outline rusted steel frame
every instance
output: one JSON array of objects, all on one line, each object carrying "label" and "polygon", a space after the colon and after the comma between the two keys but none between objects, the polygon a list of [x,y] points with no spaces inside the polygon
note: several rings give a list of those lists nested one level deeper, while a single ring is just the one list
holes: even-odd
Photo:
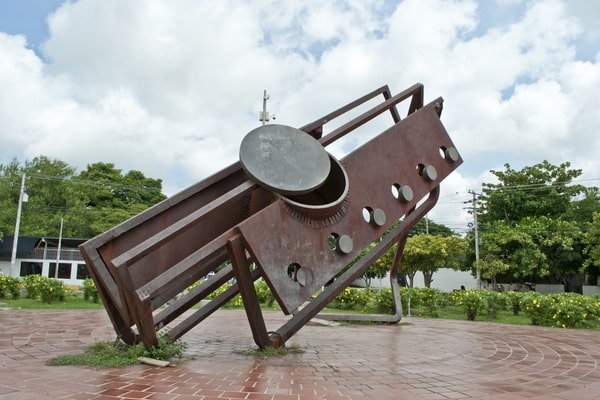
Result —
[{"label": "rusted steel frame", "polygon": [[[169,338],[172,340],[176,340],[182,336],[227,303],[230,300],[240,293],[238,282],[233,284],[222,293],[216,296],[204,306],[182,321],[169,330]],[[256,280],[261,277],[259,271],[255,269],[250,273],[252,281]]]},{"label": "rusted steel frame", "polygon": [[[129,306],[135,309],[132,314],[146,348],[156,344],[157,339],[155,333],[150,331],[150,327],[161,328],[172,321],[187,310],[183,305],[190,307],[201,300],[200,296],[206,297],[224,283],[233,277],[232,267],[227,267],[213,279],[211,279],[207,287],[195,291],[192,297],[184,296],[188,301],[183,300],[167,307],[168,311],[160,312],[156,316],[151,315],[157,304],[161,305],[184,290],[190,285],[228,259],[227,252],[225,248],[227,238],[233,234],[228,231],[163,273],[147,284],[137,289],[134,295],[124,295],[128,300]],[[123,273],[121,279],[126,288],[133,284],[126,270],[118,270]],[[190,304],[191,299],[197,300]]]},{"label": "rusted steel frame", "polygon": [[[394,313],[390,315],[372,314],[343,314],[321,313],[318,314],[319,318],[329,320],[352,321],[361,321],[384,322],[392,323],[400,321],[403,315],[400,291],[397,278],[400,260],[402,256],[408,235],[410,231],[414,226],[414,224],[402,233],[397,242],[398,246],[395,253],[395,257],[389,272],[390,286],[392,293],[394,304]],[[406,214],[408,215],[415,211],[414,207]]]},{"label": "rusted steel frame", "polygon": [[378,259],[395,243],[410,231],[414,225],[434,207],[439,198],[440,189],[438,185],[431,190],[427,199],[412,213],[406,216],[404,220],[380,241],[371,251],[361,258],[340,277],[324,290],[319,296],[297,312],[293,316],[290,320],[279,328],[276,333],[279,337],[279,343],[284,343],[323,309],[328,304],[352,282],[360,277],[369,267],[374,261]]},{"label": "rusted steel frame", "polygon": [[239,234],[228,241],[227,247],[230,254],[233,267],[240,290],[245,310],[251,329],[255,343],[261,348],[271,347],[271,341],[268,335],[262,312],[253,283],[254,282],[251,277],[250,264],[246,256],[246,252],[243,237]]},{"label": "rusted steel frame", "polygon": [[[312,122],[301,127],[300,130],[304,131],[312,136],[316,139],[320,139],[322,135],[322,129],[325,124],[366,102],[379,95],[383,94],[385,100],[389,99],[391,95],[388,85],[385,85],[367,94],[328,114]],[[399,114],[395,108],[391,109],[392,117],[396,123],[400,121],[400,117]]]},{"label": "rusted steel frame", "polygon": [[[107,289],[104,284],[97,284],[100,282],[113,286],[113,292],[118,294],[118,289],[115,282],[106,269],[88,268],[88,272],[95,283],[98,292],[102,302],[106,309],[112,324],[116,332],[118,337],[126,343],[132,344],[137,341],[137,336],[131,329],[133,322],[129,317],[129,313],[123,312],[125,307],[121,302],[120,296],[114,296],[118,304],[114,304],[111,289]],[[87,255],[82,252],[85,261],[88,266],[93,265]]]},{"label": "rusted steel frame", "polygon": [[195,225],[201,223],[204,218],[211,212],[220,207],[226,207],[235,201],[248,195],[257,184],[247,181],[242,184],[176,222],[127,251],[112,260],[113,265],[117,268],[126,267],[134,263],[167,242],[176,238]]},{"label": "rusted steel frame", "polygon": [[[180,323],[167,332],[172,341],[177,339],[190,330],[224,305],[230,300],[240,293],[239,284],[236,283],[214,298],[206,305],[202,307]],[[251,280],[256,281],[260,276],[259,270],[255,269],[251,271]]]},{"label": "rusted steel frame", "polygon": [[130,237],[137,234],[131,230],[139,230],[142,225],[145,232],[160,231],[162,214],[168,213],[170,219],[189,207],[186,202],[195,201],[206,202],[230,190],[230,186],[235,186],[236,182],[242,177],[247,180],[238,162],[226,168],[202,181],[163,201],[109,230],[87,241],[80,246],[81,252],[89,267],[90,274],[95,280],[103,303],[107,309],[112,323],[119,336],[128,343],[135,343],[137,335],[130,330],[134,322],[128,306],[117,283],[118,277],[109,260],[104,260],[105,256],[114,252],[118,254],[119,240],[123,248],[123,241],[130,242]]},{"label": "rusted steel frame", "polygon": [[[382,322],[392,323],[400,321],[403,315],[401,300],[397,278],[397,265],[392,264],[389,275],[394,305],[394,313],[390,315],[382,314],[355,314],[319,313],[318,317],[322,319],[336,321],[359,321]],[[398,248],[402,253],[408,234],[414,225],[413,225],[404,230],[397,241],[398,247],[396,254],[398,254]],[[412,207],[406,214],[406,217],[415,211],[415,207]],[[389,247],[393,246],[393,242]]]},{"label": "rusted steel frame", "polygon": [[229,230],[218,237],[209,243],[203,246],[146,284],[134,291],[140,300],[152,299],[160,293],[167,284],[173,282],[174,278],[179,278],[183,276],[193,276],[190,282],[186,282],[185,288],[199,279],[194,278],[195,276],[202,277],[227,260],[227,252],[225,248],[227,241],[231,234],[232,230]]},{"label": "rusted steel frame", "polygon": [[[123,253],[111,261],[119,277],[121,297],[125,299],[125,303],[128,308],[132,319],[138,327],[139,335],[147,347],[154,345],[157,341],[155,333],[150,331],[150,327],[155,327],[155,322],[152,313],[154,309],[168,301],[169,297],[181,292],[194,281],[200,278],[198,271],[191,275],[187,275],[185,279],[174,279],[182,276],[176,270],[168,269],[161,274],[164,281],[172,284],[151,288],[154,292],[158,291],[163,303],[153,302],[149,298],[151,293],[142,286],[142,290],[135,285],[127,267],[170,240],[175,239],[196,224],[200,223],[210,212],[216,210],[220,207],[225,207],[247,196],[256,184],[248,181],[233,190],[229,191],[205,206],[176,222],[164,230],[152,236],[132,249]],[[155,297],[157,293],[152,293]]]},{"label": "rusted steel frame", "polygon": [[174,302],[170,304],[155,315],[155,326],[159,329],[171,322],[190,308],[202,300],[206,299],[209,295],[234,277],[232,266],[226,266],[211,277],[189,291],[180,295]]},{"label": "rusted steel frame", "polygon": [[415,110],[423,106],[423,86],[417,84],[408,89],[403,91],[379,104],[348,122],[320,139],[319,142],[325,147],[335,141],[358,128],[383,113],[394,108],[399,103],[412,96],[411,108],[416,107]]}]

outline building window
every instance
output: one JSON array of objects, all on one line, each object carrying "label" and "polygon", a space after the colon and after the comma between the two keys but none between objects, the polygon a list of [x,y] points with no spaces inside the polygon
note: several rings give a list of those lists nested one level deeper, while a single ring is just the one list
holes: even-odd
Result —
[{"label": "building window", "polygon": [[77,273],[76,278],[79,279],[83,280],[89,278],[89,275],[86,264],[77,264]]},{"label": "building window", "polygon": [[20,276],[35,275],[35,274],[40,275],[42,274],[42,263],[40,262],[33,262],[21,261],[20,274]]},{"label": "building window", "polygon": [[60,263],[59,266],[58,270],[58,274],[56,274],[56,263],[50,263],[49,268],[49,272],[48,276],[51,278],[68,279],[70,279],[71,275],[71,269],[72,265],[69,263]]}]

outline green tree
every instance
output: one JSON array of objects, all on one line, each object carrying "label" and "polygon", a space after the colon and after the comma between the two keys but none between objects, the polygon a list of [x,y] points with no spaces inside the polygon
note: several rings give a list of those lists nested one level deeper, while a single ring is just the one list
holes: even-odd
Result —
[{"label": "green tree", "polygon": [[[575,223],[566,221],[557,220],[545,217],[525,218],[518,223],[511,226],[504,221],[497,221],[491,224],[482,232],[480,250],[481,258],[475,267],[479,266],[483,278],[488,279],[495,283],[496,276],[508,273],[515,279],[538,281],[542,278],[549,277],[559,271],[564,271],[564,265],[569,257],[573,255],[573,245],[578,241],[580,233]],[[560,275],[552,278],[560,280]]]},{"label": "green tree", "polygon": [[0,230],[5,233],[14,231],[15,220],[19,196],[22,174],[26,175],[25,188],[25,199],[22,210],[20,226],[20,233],[26,235],[59,235],[61,217],[65,217],[70,202],[75,195],[68,181],[73,175],[76,169],[61,161],[41,156],[25,161],[23,167],[15,160],[5,166],[0,166],[3,184],[0,189],[0,196],[4,205],[1,220],[2,227]]},{"label": "green tree", "polygon": [[553,165],[546,161],[541,163],[525,167],[519,171],[512,169],[509,164],[505,164],[505,171],[491,171],[497,178],[500,183],[483,183],[483,194],[480,199],[482,202],[484,211],[479,220],[484,223],[503,220],[510,224],[515,223],[526,217],[537,217],[544,216],[554,218],[560,217],[570,210],[574,199],[585,192],[586,188],[581,185],[571,185],[572,180],[580,176],[582,172],[580,169],[571,169],[568,161],[557,166]]},{"label": "green tree", "polygon": [[134,170],[124,174],[111,163],[96,163],[88,165],[86,170],[73,179],[79,190],[83,207],[86,211],[87,223],[90,232],[87,236],[105,231],[166,198],[162,191],[162,181],[158,179],[147,178],[139,171]]},{"label": "green tree", "polygon": [[588,257],[584,264],[584,267],[590,278],[590,284],[598,284],[598,277],[600,274],[600,213],[597,212],[593,214],[592,221],[588,224],[588,228],[586,232],[583,236],[584,250]]},{"label": "green tree", "polygon": [[455,236],[446,236],[422,234],[418,234],[408,238],[406,244],[401,262],[400,268],[408,274],[418,270],[423,273],[425,286],[429,288],[433,279],[433,275],[439,268],[446,268],[459,269],[462,265],[467,246],[466,240]]},{"label": "green tree", "polygon": [[580,232],[587,226],[593,211],[600,208],[597,189],[584,187],[571,182],[582,174],[582,170],[570,168],[570,163],[566,162],[557,166],[544,162],[515,171],[506,163],[504,171],[491,171],[498,179],[498,183],[483,185],[483,193],[481,197],[482,211],[479,215],[481,243],[480,248],[480,262],[474,267],[479,267],[485,275],[492,279],[506,270],[510,277],[537,282],[563,282],[569,290],[578,290],[573,283],[585,260]]},{"label": "green tree", "polygon": [[26,176],[25,186],[26,200],[23,204],[20,227],[20,235],[51,236],[58,236],[63,220],[63,236],[84,238],[93,236],[110,228],[166,198],[161,192],[162,184],[160,179],[146,178],[140,171],[131,171],[123,175],[114,165],[101,163],[89,165],[87,169],[77,176],[73,167],[62,161],[42,156],[38,156],[21,164],[15,159],[5,165],[0,164],[0,232],[7,234],[14,232],[22,175]]},{"label": "green tree", "polygon": [[420,220],[411,230],[409,233],[409,236],[413,236],[419,234],[428,234],[444,236],[451,236],[455,233],[451,229],[446,226],[442,224],[439,224],[425,217]]}]

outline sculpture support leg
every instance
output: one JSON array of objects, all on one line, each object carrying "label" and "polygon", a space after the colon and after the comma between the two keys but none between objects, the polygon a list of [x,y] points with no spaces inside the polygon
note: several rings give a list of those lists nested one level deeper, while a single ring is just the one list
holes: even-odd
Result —
[{"label": "sculpture support leg", "polygon": [[254,286],[254,281],[252,278],[248,260],[246,256],[242,238],[240,234],[228,240],[227,247],[230,253],[235,275],[237,280],[247,316],[255,342],[260,348],[264,348],[273,346],[268,334],[260,306]]}]

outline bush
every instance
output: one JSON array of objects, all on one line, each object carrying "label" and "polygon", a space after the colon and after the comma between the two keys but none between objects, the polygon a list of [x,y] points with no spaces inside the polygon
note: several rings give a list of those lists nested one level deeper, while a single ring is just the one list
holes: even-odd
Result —
[{"label": "bush", "polygon": [[69,289],[65,287],[64,283],[58,279],[52,278],[43,278],[41,282],[40,295],[41,300],[45,303],[50,304],[54,301],[64,301],[69,293]]},{"label": "bush", "polygon": [[524,293],[515,291],[504,292],[508,299],[508,303],[513,313],[513,315],[517,316],[521,310],[521,303]]},{"label": "bush", "polygon": [[94,303],[98,303],[99,301],[99,294],[97,289],[93,280],[89,278],[88,278],[84,280],[83,286],[83,290],[84,300],[88,301],[92,301]]},{"label": "bush", "polygon": [[45,303],[50,304],[55,301],[65,301],[67,297],[71,292],[64,284],[63,282],[57,279],[45,277],[35,274],[37,275],[28,275],[23,278],[23,284],[27,292],[27,297],[33,299],[39,298]]},{"label": "bush", "polygon": [[17,277],[13,277],[7,276],[0,274],[0,298],[5,298],[9,296],[13,299],[19,299],[21,294],[21,289],[22,281]]},{"label": "bush", "polygon": [[537,292],[528,292],[523,294],[521,301],[521,307],[524,312],[531,320],[531,325],[545,325],[547,326],[551,324],[551,317],[549,313],[550,308],[553,302],[551,297]]},{"label": "bush", "polygon": [[34,299],[39,298],[41,293],[41,289],[43,284],[44,277],[38,274],[31,274],[33,275],[28,275],[23,278],[23,284],[26,290],[27,294],[27,298]]},{"label": "bush", "polygon": [[436,289],[430,288],[422,288],[417,290],[417,295],[418,299],[423,311],[424,316],[432,317],[436,318],[439,317],[439,312],[440,306],[442,302],[442,297],[440,291]]},{"label": "bush", "polygon": [[387,288],[383,288],[373,292],[373,299],[372,301],[374,305],[373,307],[377,313],[388,314],[394,314],[395,308],[392,290]]},{"label": "bush", "polygon": [[410,309],[413,309],[419,305],[419,299],[417,293],[417,289],[408,287],[401,287],[400,290],[401,302],[404,314],[407,315],[409,308],[409,301],[410,303]]},{"label": "bush", "polygon": [[487,312],[488,306],[486,297],[481,290],[472,290],[462,290],[453,292],[451,298],[463,311],[466,315],[468,320],[473,321],[475,320],[477,316]]},{"label": "bush", "polygon": [[346,287],[339,295],[334,298],[330,304],[330,307],[339,309],[344,310],[348,310],[365,311],[366,307],[369,302],[372,293],[372,289],[362,289],[350,287]]},{"label": "bush", "polygon": [[260,280],[255,282],[254,285],[257,296],[259,302],[263,304],[267,304],[268,306],[272,306],[275,300],[275,298],[270,289],[268,285],[265,280]]},{"label": "bush", "polygon": [[552,303],[548,313],[552,315],[551,321],[554,326],[565,328],[582,327],[586,325],[587,321],[597,322],[600,316],[599,312],[600,308],[595,305],[592,297],[583,296],[576,293],[562,293],[550,295]]},{"label": "bush", "polygon": [[482,293],[485,298],[487,305],[487,315],[491,318],[497,318],[498,311],[503,311],[507,309],[509,301],[509,297],[503,293],[498,292],[489,290],[481,290]]}]

